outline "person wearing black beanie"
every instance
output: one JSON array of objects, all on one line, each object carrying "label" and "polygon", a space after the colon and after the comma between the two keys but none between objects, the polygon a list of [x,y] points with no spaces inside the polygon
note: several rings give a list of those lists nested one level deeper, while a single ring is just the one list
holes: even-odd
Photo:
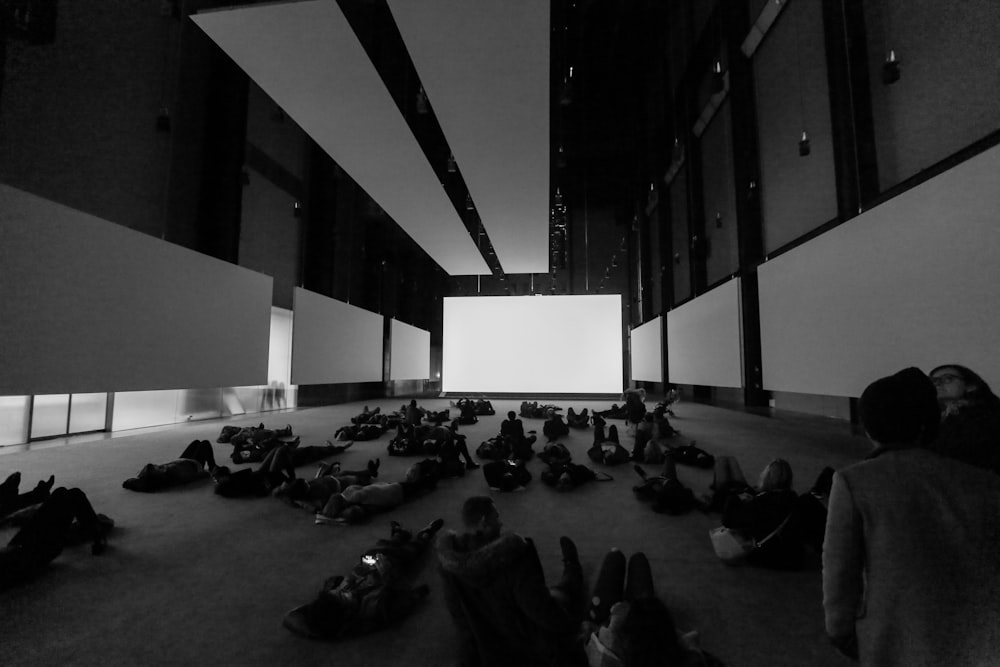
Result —
[{"label": "person wearing black beanie", "polygon": [[864,665],[952,665],[997,664],[996,619],[1000,617],[1000,568],[995,564],[1000,542],[1000,475],[939,455],[926,446],[935,435],[938,418],[935,387],[928,377],[914,367],[870,383],[860,398],[860,411],[866,432],[876,447],[872,457],[834,473],[823,548],[823,601],[827,633],[836,649]]}]

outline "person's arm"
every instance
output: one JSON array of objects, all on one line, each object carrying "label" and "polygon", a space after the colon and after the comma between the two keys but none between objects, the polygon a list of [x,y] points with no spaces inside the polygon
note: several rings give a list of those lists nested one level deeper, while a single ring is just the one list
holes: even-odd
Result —
[{"label": "person's arm", "polygon": [[864,547],[862,518],[855,504],[852,491],[846,480],[839,472],[833,478],[823,550],[823,601],[826,631],[835,647],[849,657],[857,659],[857,643],[855,623],[860,614],[864,595]]},{"label": "person's arm", "polygon": [[514,597],[521,612],[533,623],[547,632],[562,634],[572,634],[578,629],[579,619],[575,619],[554,600],[546,584],[543,570],[534,543],[529,539],[525,539],[528,551],[522,556],[523,561],[519,576],[515,584]]}]

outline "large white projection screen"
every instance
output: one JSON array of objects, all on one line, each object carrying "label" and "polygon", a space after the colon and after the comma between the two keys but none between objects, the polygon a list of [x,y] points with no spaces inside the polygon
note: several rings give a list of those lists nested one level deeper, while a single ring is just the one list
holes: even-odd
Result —
[{"label": "large white projection screen", "polygon": [[736,278],[667,313],[667,341],[669,378],[672,383],[738,388],[743,386],[740,290],[740,280]]},{"label": "large white projection screen", "polygon": [[870,381],[912,365],[927,371],[940,363],[964,364],[979,373],[995,388],[1000,382],[1000,224],[1000,148],[995,147],[919,185],[758,268],[764,389],[841,396],[859,396]]},{"label": "large white projection screen", "polygon": [[0,395],[79,393],[255,385],[266,384],[272,289],[271,278],[163,241],[13,188],[0,186]]},{"label": "large white projection screen", "polygon": [[430,379],[430,332],[415,327],[393,319],[390,322],[390,380]]},{"label": "large white projection screen", "polygon": [[620,394],[623,385],[622,330],[622,309],[620,295],[589,295],[581,296],[450,297],[443,302],[443,332],[442,389],[447,392]]},{"label": "large white projection screen", "polygon": [[292,354],[292,384],[299,385],[378,381],[383,381],[383,316],[297,287],[294,292],[294,316]]},{"label": "large white projection screen", "polygon": [[663,382],[662,367],[662,317],[658,317],[632,330],[630,340],[631,380],[638,381]]}]

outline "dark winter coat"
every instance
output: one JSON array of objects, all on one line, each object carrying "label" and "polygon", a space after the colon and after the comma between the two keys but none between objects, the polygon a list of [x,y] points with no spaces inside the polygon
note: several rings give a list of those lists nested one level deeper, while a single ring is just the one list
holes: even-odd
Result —
[{"label": "dark winter coat", "polygon": [[514,534],[503,534],[498,539],[481,545],[468,536],[449,531],[439,538],[437,548],[446,604],[458,630],[461,664],[488,667],[567,665],[578,623],[558,605],[550,595],[536,550],[532,542]]}]

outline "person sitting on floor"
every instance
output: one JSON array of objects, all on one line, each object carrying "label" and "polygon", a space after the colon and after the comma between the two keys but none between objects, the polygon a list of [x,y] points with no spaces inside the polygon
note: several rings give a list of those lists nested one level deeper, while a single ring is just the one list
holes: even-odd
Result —
[{"label": "person sitting on floor", "polygon": [[478,420],[476,405],[471,399],[460,399],[458,406],[460,410],[460,415],[456,420],[459,424],[466,425],[476,424]]},{"label": "person sitting on floor", "polygon": [[430,588],[425,584],[411,588],[408,582],[414,566],[445,522],[441,519],[436,519],[414,535],[395,521],[391,522],[390,539],[378,539],[375,546],[365,551],[347,576],[335,576],[326,580],[315,601],[289,611],[283,619],[283,626],[295,634],[311,638],[334,640],[371,633],[385,628],[408,616],[420,601],[427,597]]},{"label": "person sitting on floor", "polygon": [[[789,533],[783,533],[782,528],[790,519],[798,501],[798,496],[792,489],[793,476],[791,466],[784,459],[774,459],[762,470],[757,488],[748,485],[735,459],[731,457],[719,457],[728,459],[727,476],[721,482],[725,495],[722,520],[723,526],[759,543],[778,531],[776,535],[767,541],[765,546],[752,551],[747,560],[751,564],[780,569],[794,569],[801,564],[802,556],[801,543]],[[720,476],[716,476],[716,493],[720,492]]]},{"label": "person sitting on floor", "polygon": [[548,589],[534,542],[515,534],[503,532],[499,514],[491,498],[480,496],[467,499],[462,506],[462,530],[443,532],[436,546],[446,606],[458,632],[458,656],[460,664],[487,667],[506,667],[516,665],[570,665],[579,654],[573,638],[579,623],[576,611],[582,594],[582,570],[575,545],[567,536],[559,538],[563,559],[563,577],[557,586]]},{"label": "person sitting on floor", "polygon": [[649,561],[643,552],[634,553],[626,562],[625,556],[619,549],[612,549],[603,560],[582,627],[588,666],[593,667],[721,667],[721,661],[698,648],[697,631],[679,635],[672,616],[664,603],[656,597]]},{"label": "person sitting on floor", "polygon": [[0,519],[30,506],[42,503],[48,498],[54,483],[54,476],[50,476],[48,480],[39,481],[33,490],[22,494],[19,493],[19,486],[21,479],[21,472],[14,472],[7,477],[4,482],[0,484]]},{"label": "person sitting on floor", "polygon": [[68,489],[61,487],[51,492],[5,547],[0,550],[0,590],[28,581],[41,573],[63,550],[66,546],[88,540],[92,541],[92,554],[102,554],[106,547],[108,534],[114,522],[105,516],[96,514],[86,495],[78,488]]},{"label": "person sitting on floor", "polygon": [[557,413],[551,413],[543,425],[543,433],[549,441],[553,441],[560,437],[568,435],[569,431],[568,425],[563,421],[563,417]]},{"label": "person sitting on floor", "polygon": [[676,515],[688,513],[697,506],[697,502],[692,491],[681,483],[678,478],[675,464],[669,451],[665,457],[663,468],[659,476],[651,477],[637,464],[632,467],[643,481],[641,485],[633,487],[633,491],[639,499],[652,501],[652,508],[655,512]]},{"label": "person sitting on floor", "polygon": [[189,483],[215,473],[217,468],[211,443],[206,440],[194,440],[186,447],[178,459],[162,464],[147,463],[135,477],[125,480],[122,484],[123,488],[139,492],[153,492],[170,487]]},{"label": "person sitting on floor", "polygon": [[526,435],[522,422],[513,411],[508,411],[506,420],[500,423],[500,434],[507,443],[511,450],[511,458],[527,460],[533,456],[532,446],[537,438],[534,431],[530,431]]},{"label": "person sitting on floor", "polygon": [[405,413],[404,423],[411,426],[416,426],[420,424],[424,416],[427,411],[420,407],[418,407],[416,399],[412,399],[408,405],[404,405],[401,411]]},{"label": "person sitting on floor", "polygon": [[934,368],[929,375],[935,386],[941,419],[937,435],[931,444],[931,449],[939,454],[965,462],[1000,474],[1000,400],[980,376],[965,366],[950,364]]}]

